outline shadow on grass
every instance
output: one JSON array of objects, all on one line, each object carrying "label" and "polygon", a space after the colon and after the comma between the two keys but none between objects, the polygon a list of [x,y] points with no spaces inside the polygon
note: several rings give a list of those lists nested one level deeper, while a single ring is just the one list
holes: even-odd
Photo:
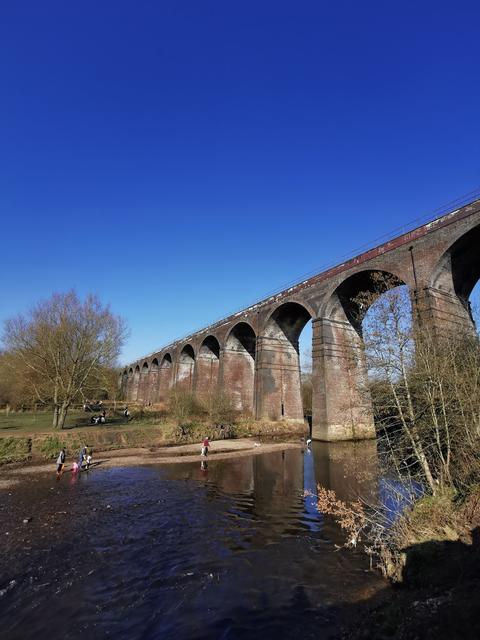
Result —
[{"label": "shadow on grass", "polygon": [[73,424],[68,424],[63,427],[62,431],[68,431],[81,428],[91,428],[102,429],[112,427],[116,428],[127,425],[124,418],[119,417],[117,418],[108,418],[105,423],[92,423],[89,418],[85,418],[85,420],[78,420]]}]

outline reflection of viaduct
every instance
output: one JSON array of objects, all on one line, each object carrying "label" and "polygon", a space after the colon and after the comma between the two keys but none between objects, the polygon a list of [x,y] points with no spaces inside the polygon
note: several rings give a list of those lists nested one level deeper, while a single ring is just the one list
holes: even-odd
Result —
[{"label": "reflection of viaduct", "polygon": [[305,324],[312,318],[313,334],[313,438],[325,440],[361,439],[374,436],[372,413],[365,392],[366,373],[362,358],[354,357],[361,345],[361,319],[368,309],[356,306],[355,300],[360,292],[383,293],[380,279],[371,276],[379,273],[390,274],[389,282],[408,285],[417,304],[416,318],[428,318],[437,326],[471,326],[472,320],[469,308],[469,296],[480,275],[480,199],[398,237],[170,345],[128,366],[122,374],[122,384],[128,401],[163,402],[172,386],[193,390],[200,396],[220,389],[228,393],[238,409],[250,411],[258,418],[302,420],[298,339]]}]

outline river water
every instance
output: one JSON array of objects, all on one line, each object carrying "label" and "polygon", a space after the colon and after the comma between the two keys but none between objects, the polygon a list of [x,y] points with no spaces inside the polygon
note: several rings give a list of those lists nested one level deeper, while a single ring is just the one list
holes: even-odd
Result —
[{"label": "river water", "polygon": [[304,495],[305,490],[315,491],[316,483],[335,490],[341,499],[374,495],[375,447],[374,442],[331,444],[313,443],[312,451],[288,450],[223,461],[210,458],[206,469],[197,463],[104,469],[99,466],[75,478],[66,473],[59,482],[40,474],[0,493],[0,636],[3,640],[105,638],[124,640],[159,638],[189,639],[284,638],[334,638],[347,606],[365,600],[384,585],[378,576],[368,571],[368,562],[363,554],[336,548],[344,540],[337,525],[317,512],[313,498]]}]

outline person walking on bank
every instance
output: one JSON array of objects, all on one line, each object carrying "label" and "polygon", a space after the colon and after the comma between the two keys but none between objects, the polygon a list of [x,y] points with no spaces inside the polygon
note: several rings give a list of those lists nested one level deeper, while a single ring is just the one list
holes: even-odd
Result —
[{"label": "person walking on bank", "polygon": [[57,478],[58,478],[62,475],[65,462],[65,450],[63,447],[57,458],[56,465],[57,463]]}]

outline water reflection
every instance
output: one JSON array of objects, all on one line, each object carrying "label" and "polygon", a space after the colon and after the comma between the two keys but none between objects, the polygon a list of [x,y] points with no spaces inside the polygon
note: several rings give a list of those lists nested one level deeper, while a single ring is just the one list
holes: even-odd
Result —
[{"label": "water reflection", "polygon": [[376,443],[375,439],[366,441],[329,443],[313,442],[311,446],[315,457],[315,474],[316,482],[324,487],[335,491],[339,499],[346,501],[354,500],[361,496],[366,502],[373,502],[376,498],[376,481],[378,470],[378,461]]},{"label": "water reflection", "polygon": [[[289,532],[293,533],[300,528],[320,531],[324,522],[323,516],[319,513],[316,504],[317,485],[334,490],[339,499],[346,501],[361,498],[372,504],[377,500],[377,483],[378,461],[375,441],[328,443],[314,442],[303,449],[293,449],[249,457],[240,457],[236,460],[210,461],[210,468],[204,460],[199,467],[193,464],[171,465],[165,472],[170,480],[206,480],[211,495],[224,494],[238,497],[234,511],[264,524],[257,529],[253,542],[268,541],[275,537]],[[337,543],[343,542],[338,529],[330,520],[328,524],[328,536],[334,538]]]},{"label": "water reflection", "polygon": [[378,483],[378,499],[385,515],[386,524],[391,525],[403,511],[414,503],[423,493],[423,488],[421,484],[411,479],[406,479],[401,482],[398,478],[388,477],[380,477]]},{"label": "water reflection", "polygon": [[317,508],[317,501],[316,497],[317,489],[317,483],[315,473],[315,462],[314,455],[310,447],[307,447],[304,453],[304,502],[306,514],[308,514],[307,522],[311,530],[318,531],[320,528],[322,517]]},{"label": "water reflection", "polygon": [[[362,555],[335,551],[333,542],[342,537],[334,523],[317,512],[314,501],[305,497],[305,488],[315,493],[317,481],[335,490],[342,499],[355,496],[356,490],[371,491],[365,471],[373,467],[371,443],[332,445],[313,443],[311,450],[294,449],[221,461],[216,460],[151,467],[104,469],[100,467],[78,476],[74,484],[39,477],[9,493],[0,494],[0,514],[11,535],[0,537],[0,589],[14,579],[17,586],[0,603],[5,640],[47,637],[51,640],[109,636],[129,640],[156,638],[284,638],[299,635],[322,637],[337,626],[330,606],[360,599],[381,584],[377,576],[363,572],[368,562]],[[27,528],[21,523],[25,513],[34,517]]]}]

